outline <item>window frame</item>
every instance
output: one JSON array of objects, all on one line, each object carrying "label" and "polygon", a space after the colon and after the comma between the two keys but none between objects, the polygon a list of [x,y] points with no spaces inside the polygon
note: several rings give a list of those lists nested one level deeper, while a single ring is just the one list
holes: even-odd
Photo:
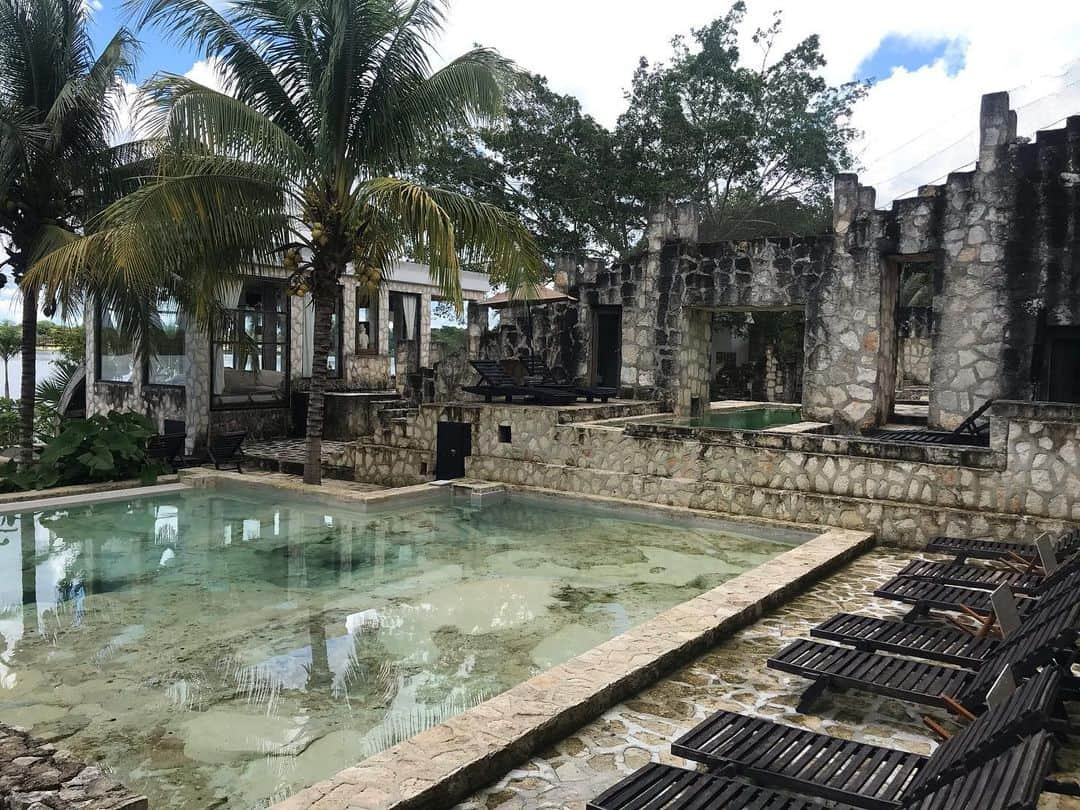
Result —
[{"label": "window frame", "polygon": [[[353,355],[358,356],[376,356],[380,354],[379,337],[380,294],[377,290],[373,296],[363,298],[364,307],[362,304],[361,293],[358,287],[355,294],[354,320],[354,338]],[[359,349],[356,344],[359,333],[359,326],[362,322],[369,324],[369,345],[367,349]],[[367,309],[371,316],[368,321],[359,321],[359,312],[361,308]]]},{"label": "window frame", "polygon": [[[210,377],[208,381],[211,411],[258,410],[281,410],[290,408],[292,386],[291,373],[292,309],[292,298],[289,294],[287,280],[270,277],[253,277],[245,282],[241,297],[250,285],[256,285],[264,289],[273,288],[283,296],[284,306],[280,316],[284,319],[285,333],[283,341],[274,341],[272,345],[283,346],[284,370],[284,385],[280,399],[272,402],[222,403],[218,401],[219,394],[214,392],[214,368],[215,352],[219,347],[228,343],[212,335],[209,341],[209,360]],[[227,310],[234,316],[240,313],[253,311],[236,308]],[[264,340],[260,345],[267,345]]]},{"label": "window frame", "polygon": [[[103,378],[102,371],[102,359],[103,355],[102,348],[102,326],[103,314],[107,309],[100,299],[95,299],[94,347],[94,359],[95,383],[105,383],[111,385],[133,386],[138,366],[133,356],[131,373],[132,379],[128,380],[108,379]],[[132,354],[135,355],[135,340],[130,340]]]},{"label": "window frame", "polygon": [[[142,360],[142,383],[144,388],[161,389],[187,389],[187,373],[189,369],[185,368],[185,381],[181,383],[171,383],[153,382],[150,378],[150,370],[151,358],[148,353]],[[187,359],[188,343],[188,331],[186,324],[182,326],[183,336],[183,352],[179,355],[167,355],[170,356],[179,356]],[[178,303],[174,301],[172,302],[176,307],[178,326],[180,319],[180,311]],[[154,310],[160,313],[161,305],[168,302],[162,300]]]}]

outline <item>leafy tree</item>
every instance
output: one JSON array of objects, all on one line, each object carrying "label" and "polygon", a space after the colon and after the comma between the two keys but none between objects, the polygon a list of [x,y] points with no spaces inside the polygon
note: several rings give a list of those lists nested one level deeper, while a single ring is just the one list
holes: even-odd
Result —
[{"label": "leafy tree", "polygon": [[70,242],[113,187],[113,171],[124,162],[124,150],[108,146],[115,127],[115,102],[125,80],[131,76],[137,43],[126,29],[120,29],[95,57],[88,28],[88,5],[82,0],[0,0],[0,238],[8,254],[6,264],[22,291],[21,353],[22,357],[20,453],[23,465],[32,459],[35,407],[37,322],[40,288],[24,276],[34,261],[56,247]]},{"label": "leafy tree", "polygon": [[635,197],[654,203],[670,199],[689,199],[701,205],[718,238],[741,238],[774,228],[790,230],[801,221],[816,222],[834,174],[852,164],[849,146],[856,133],[849,122],[852,105],[865,93],[865,85],[854,82],[831,88],[819,74],[825,63],[817,36],[810,36],[778,56],[774,52],[782,29],[779,12],[768,27],[756,31],[750,39],[757,50],[753,64],[746,64],[738,43],[739,28],[745,16],[745,5],[739,1],[726,14],[701,29],[693,29],[691,40],[675,37],[671,61],[653,65],[642,59],[633,77],[627,110],[618,121],[618,133],[625,159],[641,169],[633,175]]},{"label": "leafy tree", "polygon": [[[140,19],[191,43],[222,70],[225,93],[180,76],[160,74],[144,88],[148,128],[163,144],[156,176],[104,212],[82,240],[51,252],[34,269],[65,300],[77,289],[125,286],[157,296],[165,289],[196,318],[213,317],[218,294],[240,275],[279,260],[292,275],[294,290],[312,291],[315,309],[314,359],[308,410],[305,482],[321,482],[320,452],[330,327],[345,267],[350,261],[370,293],[405,255],[423,260],[446,296],[459,303],[461,264],[487,266],[495,279],[515,288],[538,277],[543,262],[528,232],[516,218],[491,205],[407,179],[422,153],[451,129],[498,115],[512,66],[492,50],[477,47],[432,73],[429,44],[445,22],[442,0],[321,0],[315,3],[238,0],[221,9],[204,0],[148,0]],[[120,314],[130,334],[145,335],[145,320],[136,308]]]},{"label": "leafy tree", "polygon": [[457,132],[426,158],[421,177],[428,181],[445,184],[512,211],[528,223],[546,257],[563,253],[611,255],[627,253],[644,212],[641,202],[626,195],[628,166],[623,162],[613,133],[582,112],[578,99],[552,91],[543,76],[523,75],[508,101],[506,118],[497,125]]},{"label": "leafy tree", "polygon": [[3,362],[4,370],[4,399],[10,399],[10,391],[8,369],[9,371],[9,361],[21,351],[21,332],[18,326],[4,321],[0,326],[0,358]]}]

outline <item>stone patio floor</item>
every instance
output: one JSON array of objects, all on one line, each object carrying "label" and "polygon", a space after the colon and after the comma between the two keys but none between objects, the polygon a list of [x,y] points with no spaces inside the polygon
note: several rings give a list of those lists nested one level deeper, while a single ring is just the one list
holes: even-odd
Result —
[{"label": "stone patio floor", "polygon": [[[767,657],[798,636],[808,636],[810,627],[842,610],[885,616],[902,614],[901,606],[872,597],[872,591],[910,560],[910,552],[882,549],[869,553],[718,646],[714,650],[633,698],[604,713],[600,718],[456,807],[460,810],[583,810],[585,802],[651,759],[692,768],[694,764],[670,754],[669,743],[717,709],[735,710],[866,742],[924,753],[930,753],[935,743],[920,718],[927,713],[950,729],[957,725],[944,713],[895,700],[854,693],[827,693],[807,716],[793,710],[808,681],[766,668]],[[1075,739],[1060,753],[1055,777],[1075,781],[1080,780],[1080,740]],[[1080,810],[1080,800],[1043,794],[1039,810]],[[1072,705],[1072,717],[1080,717],[1080,705]]]}]

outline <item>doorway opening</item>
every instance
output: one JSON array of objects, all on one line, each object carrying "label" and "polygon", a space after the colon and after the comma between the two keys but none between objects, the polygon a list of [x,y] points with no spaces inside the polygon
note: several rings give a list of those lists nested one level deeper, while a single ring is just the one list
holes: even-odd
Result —
[{"label": "doorway opening", "polygon": [[750,400],[764,402],[801,403],[804,360],[805,317],[802,308],[783,310],[721,310],[713,313],[709,362],[710,366],[710,400]]},{"label": "doorway opening", "polygon": [[1046,401],[1068,403],[1080,403],[1080,327],[1074,326],[1047,327],[1044,353],[1045,359],[1045,369],[1042,399]]},{"label": "doorway opening", "polygon": [[896,318],[896,401],[903,403],[928,403],[932,361],[932,338],[934,321],[933,308],[933,265],[929,262],[902,262],[899,267]]},{"label": "doorway opening", "polygon": [[591,384],[596,386],[616,388],[620,386],[622,360],[621,355],[622,335],[621,324],[622,310],[620,306],[602,306],[594,309],[593,315]]}]

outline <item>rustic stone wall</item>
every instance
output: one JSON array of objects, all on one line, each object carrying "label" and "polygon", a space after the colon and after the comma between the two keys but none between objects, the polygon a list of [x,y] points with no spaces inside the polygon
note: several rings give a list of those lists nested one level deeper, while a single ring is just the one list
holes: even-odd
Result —
[{"label": "rustic stone wall", "polygon": [[[467,421],[473,425],[473,455],[466,466],[468,475],[493,481],[709,510],[725,514],[869,530],[890,541],[916,546],[939,534],[1007,537],[1062,530],[1067,522],[1080,523],[1080,407],[1001,402],[992,410],[993,449],[909,445],[819,434],[703,430],[640,424],[627,425],[569,421],[571,412],[555,408],[489,405],[424,406],[416,420],[352,450],[358,480],[398,484],[429,480],[433,469],[435,428],[439,420]],[[499,441],[499,425],[510,425],[512,442]]]},{"label": "rustic stone wall", "polygon": [[674,411],[677,416],[700,416],[708,409],[710,384],[708,359],[711,348],[712,325],[711,324],[711,311],[686,307],[682,311],[682,338],[676,358],[676,365],[679,375],[674,398]]},{"label": "rustic stone wall", "polygon": [[147,810],[147,799],[131,792],[96,766],[83,764],[52,745],[40,742],[24,732],[0,725],[0,810],[43,810],[47,808],[67,808],[71,810]]}]

